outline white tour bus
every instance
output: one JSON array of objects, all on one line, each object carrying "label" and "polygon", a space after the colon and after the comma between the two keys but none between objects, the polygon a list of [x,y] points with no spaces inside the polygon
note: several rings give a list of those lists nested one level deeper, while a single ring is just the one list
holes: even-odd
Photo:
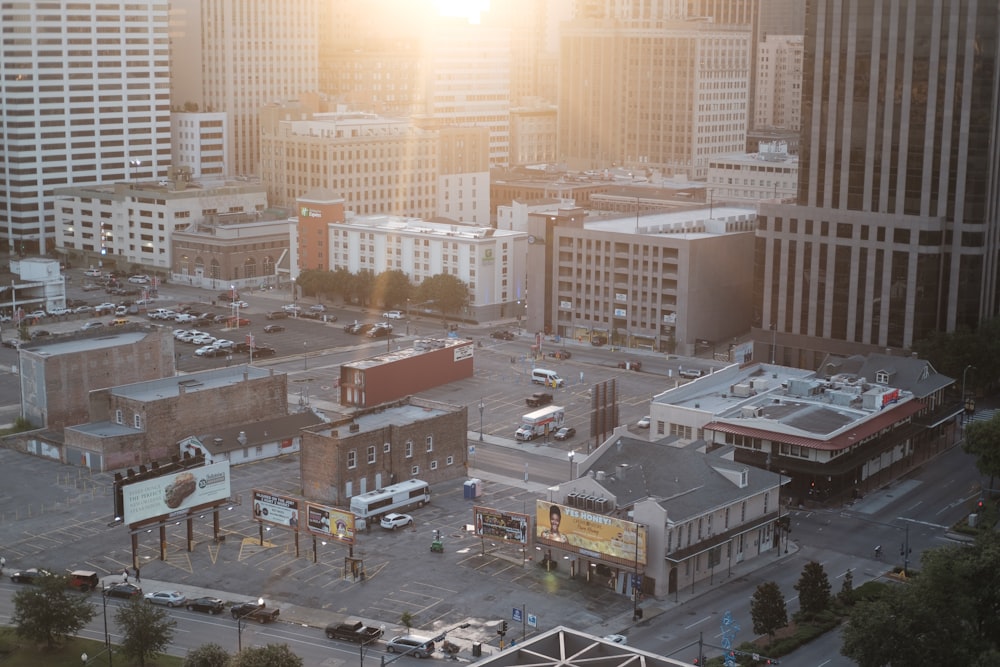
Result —
[{"label": "white tour bus", "polygon": [[421,507],[426,503],[430,502],[430,490],[427,482],[415,478],[351,497],[350,509],[355,516],[355,530],[364,530],[368,521],[378,521],[386,514],[393,512],[401,512],[414,507]]}]

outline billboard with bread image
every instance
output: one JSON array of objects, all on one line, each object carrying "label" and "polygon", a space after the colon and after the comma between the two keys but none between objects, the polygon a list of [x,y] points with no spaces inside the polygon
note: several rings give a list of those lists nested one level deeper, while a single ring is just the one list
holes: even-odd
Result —
[{"label": "billboard with bread image", "polygon": [[231,494],[229,461],[224,461],[127,485],[122,488],[123,492],[124,523],[132,524],[162,516],[175,515],[185,509],[227,500]]}]

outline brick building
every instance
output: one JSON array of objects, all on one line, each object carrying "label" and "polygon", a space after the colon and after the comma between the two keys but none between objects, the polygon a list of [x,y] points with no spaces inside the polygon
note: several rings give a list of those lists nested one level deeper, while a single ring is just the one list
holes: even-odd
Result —
[{"label": "brick building", "polygon": [[169,331],[161,327],[135,323],[124,327],[101,330],[97,333],[86,332],[55,336],[43,343],[31,342],[21,346],[19,354],[19,375],[22,399],[22,416],[35,425],[55,430],[89,421],[89,392],[118,385],[153,380],[174,374],[174,346]]},{"label": "brick building", "polygon": [[101,389],[90,393],[89,422],[65,429],[65,462],[101,470],[115,469],[169,458],[177,453],[178,442],[192,434],[287,414],[287,375],[267,369],[244,365],[218,369]]},{"label": "brick building", "polygon": [[431,484],[465,477],[467,469],[467,439],[468,419],[466,407],[436,402],[411,396],[396,402],[357,412],[353,417],[329,424],[303,430],[300,455],[302,490],[307,499],[347,507],[352,496],[411,478],[421,479]]}]

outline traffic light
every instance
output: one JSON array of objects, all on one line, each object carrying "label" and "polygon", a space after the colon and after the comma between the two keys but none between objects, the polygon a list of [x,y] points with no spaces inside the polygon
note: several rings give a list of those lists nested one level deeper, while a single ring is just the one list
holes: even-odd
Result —
[{"label": "traffic light", "polygon": [[508,624],[506,620],[502,620],[500,625],[496,633],[502,637],[507,633],[508,629]]},{"label": "traffic light", "polygon": [[981,512],[984,508],[984,497],[980,496],[977,501],[977,510]]}]

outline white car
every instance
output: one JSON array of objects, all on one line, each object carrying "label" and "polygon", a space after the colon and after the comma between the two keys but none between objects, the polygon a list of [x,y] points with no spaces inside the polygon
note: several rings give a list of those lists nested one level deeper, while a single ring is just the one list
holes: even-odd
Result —
[{"label": "white car", "polygon": [[217,339],[209,334],[203,334],[190,337],[184,341],[195,345],[204,346],[210,346],[214,344]]},{"label": "white car", "polygon": [[93,311],[95,309],[91,306],[87,305],[82,305],[73,309],[73,313],[79,314]]},{"label": "white car", "polygon": [[190,314],[185,313],[175,314],[174,318],[175,322],[180,323],[193,323],[197,321],[196,317]]},{"label": "white car", "polygon": [[214,357],[226,354],[225,350],[219,348],[214,345],[205,345],[195,350],[195,355],[201,357]]},{"label": "white car", "polygon": [[115,312],[117,305],[109,302],[99,304],[94,307],[94,311],[99,314],[104,314],[106,313],[111,314]]},{"label": "white car", "polygon": [[145,594],[144,598],[147,602],[155,604],[165,605],[169,607],[177,607],[186,604],[186,596],[177,591],[159,591]]},{"label": "white car", "polygon": [[321,313],[325,313],[326,309],[325,305],[321,304],[314,304],[308,309],[312,312]]},{"label": "white car", "polygon": [[250,305],[246,302],[241,300],[238,300],[230,302],[230,306],[234,308],[246,309]]},{"label": "white car", "polygon": [[94,329],[103,328],[104,324],[99,321],[90,321],[81,326],[81,330],[85,330],[83,331]]},{"label": "white car", "polygon": [[407,527],[412,525],[413,521],[411,516],[406,514],[390,513],[383,517],[380,523],[381,527],[390,530],[394,530],[398,527]]},{"label": "white car", "polygon": [[650,428],[650,422],[651,418],[647,415],[642,417],[637,423],[637,427],[642,429],[646,429]]},{"label": "white car", "polygon": [[25,315],[26,318],[43,318],[47,316],[46,311],[42,310],[35,310]]},{"label": "white car", "polygon": [[283,306],[282,305],[281,309],[289,313],[300,313],[302,310],[302,308],[296,304],[287,304]]},{"label": "white car", "polygon": [[404,315],[401,311],[397,310],[393,310],[383,313],[383,318],[390,319],[395,319],[397,320],[404,319]]},{"label": "white car", "polygon": [[69,314],[73,311],[65,308],[54,308],[49,311],[49,315],[55,316],[59,316]]},{"label": "white car", "polygon": [[147,284],[151,281],[149,277],[145,275],[136,275],[128,277],[128,283],[139,284]]},{"label": "white car", "polygon": [[216,348],[224,350],[230,350],[234,347],[234,343],[232,340],[224,339],[217,339],[211,344]]},{"label": "white car", "polygon": [[91,268],[93,269],[88,269],[84,271],[84,275],[90,277],[102,277],[102,271],[97,268]]}]

